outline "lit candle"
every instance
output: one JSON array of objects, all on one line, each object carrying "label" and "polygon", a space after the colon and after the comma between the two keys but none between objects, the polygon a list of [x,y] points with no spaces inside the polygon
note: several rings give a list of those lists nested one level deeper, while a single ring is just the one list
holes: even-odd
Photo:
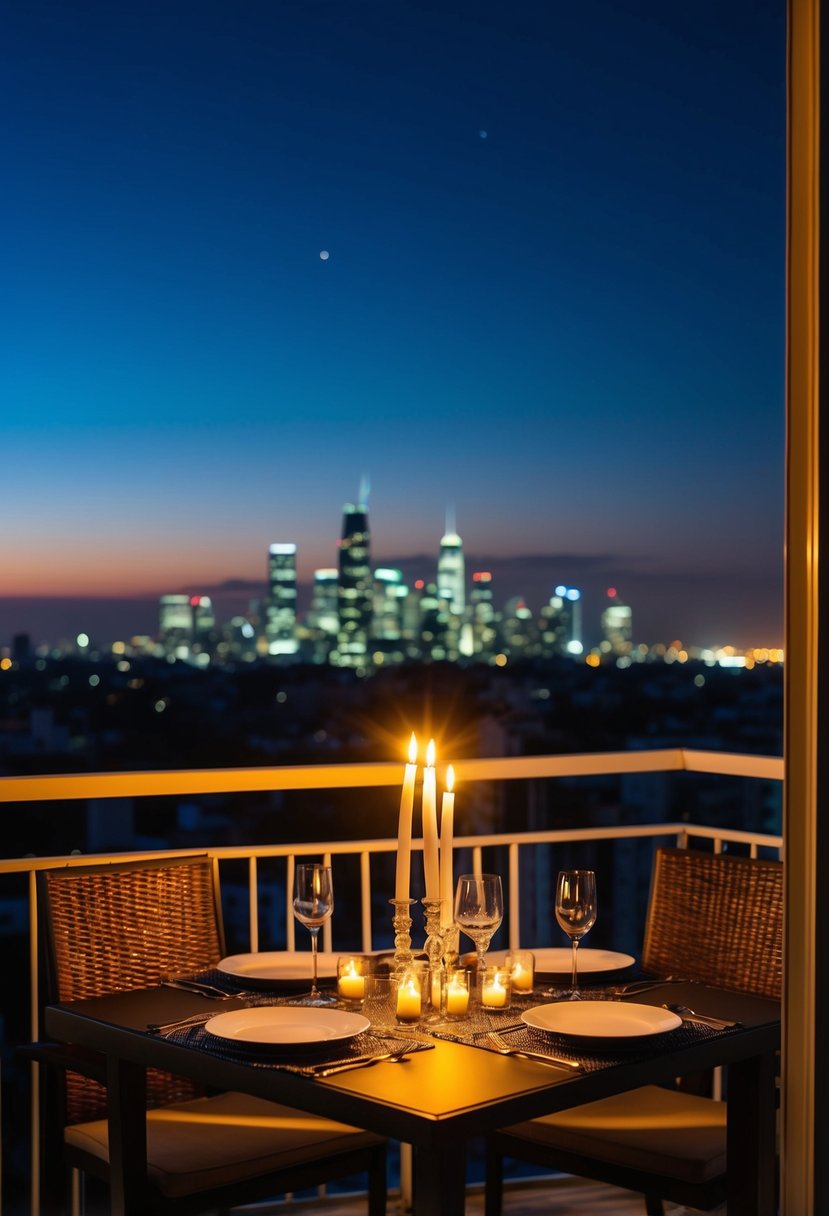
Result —
[{"label": "lit candle", "polygon": [[414,795],[417,769],[417,741],[413,732],[409,745],[408,762],[405,768],[400,804],[395,894],[395,900],[407,900],[410,896],[410,883],[412,827]]},{"label": "lit candle", "polygon": [[454,891],[453,874],[454,788],[454,768],[450,765],[447,770],[445,791],[442,798],[440,842],[440,897],[442,901],[441,910],[441,924],[444,929],[454,924],[453,911],[453,899]]},{"label": "lit candle", "polygon": [[421,991],[417,976],[413,974],[407,974],[402,978],[398,988],[396,1007],[396,1012],[398,1020],[407,1022],[418,1021],[421,1013]]},{"label": "lit candle", "polygon": [[505,967],[510,973],[512,989],[525,992],[532,992],[534,981],[534,955],[528,951],[517,951],[506,954]]},{"label": "lit candle", "polygon": [[511,977],[512,987],[521,991],[531,991],[533,984],[533,975],[531,971],[520,963],[516,963],[512,970]]},{"label": "lit candle", "polygon": [[350,959],[345,965],[338,977],[338,993],[343,999],[352,1000],[363,1000],[365,993],[365,977],[358,972],[358,966],[356,960]]},{"label": "lit candle", "polygon": [[488,1008],[503,1008],[507,1005],[509,993],[506,978],[502,973],[497,973],[492,976],[487,976],[482,989],[482,1005]]},{"label": "lit candle", "polygon": [[468,1009],[469,995],[468,984],[464,978],[453,975],[449,980],[446,991],[446,1015],[451,1016],[462,1016],[466,1014]]},{"label": "lit candle", "polygon": [[422,811],[423,829],[425,893],[427,899],[436,900],[440,898],[439,853],[437,826],[435,760],[435,743],[432,739],[428,746],[423,779]]}]

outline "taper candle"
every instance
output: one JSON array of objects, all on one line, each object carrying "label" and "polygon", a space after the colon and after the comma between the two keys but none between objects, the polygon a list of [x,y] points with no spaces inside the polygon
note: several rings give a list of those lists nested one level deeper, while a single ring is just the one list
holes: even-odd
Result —
[{"label": "taper candle", "polygon": [[454,894],[453,863],[454,811],[454,770],[451,764],[446,771],[446,788],[442,798],[440,833],[440,878],[441,924],[443,928],[453,925],[453,898]]},{"label": "taper candle", "polygon": [[425,892],[426,898],[436,900],[440,899],[439,853],[437,826],[435,758],[435,743],[432,739],[428,745],[423,780],[422,809],[423,831]]},{"label": "taper candle", "polygon": [[396,868],[395,900],[405,900],[409,898],[410,892],[411,852],[413,808],[417,766],[417,741],[413,732],[409,744],[408,762],[405,768],[400,804],[398,832],[398,844]]}]

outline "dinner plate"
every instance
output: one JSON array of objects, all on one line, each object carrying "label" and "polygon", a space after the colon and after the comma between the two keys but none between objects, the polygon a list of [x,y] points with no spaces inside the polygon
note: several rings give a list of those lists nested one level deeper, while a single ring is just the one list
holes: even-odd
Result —
[{"label": "dinner plate", "polygon": [[[580,947],[578,951],[578,974],[582,976],[596,973],[620,970],[630,967],[635,963],[634,957],[627,954],[600,949],[584,948]],[[537,975],[570,975],[572,968],[572,950],[569,946],[560,948],[539,948],[531,950],[535,958],[535,970]],[[491,965],[502,965],[509,951],[499,951],[487,951],[486,958]],[[468,956],[474,962],[475,954]]]},{"label": "dinner plate", "polygon": [[682,1025],[682,1019],[675,1013],[655,1006],[625,1002],[577,1000],[540,1005],[525,1011],[521,1016],[524,1023],[532,1028],[572,1038],[585,1039],[635,1039],[666,1033]]},{"label": "dinner plate", "polygon": [[[243,986],[267,988],[300,982],[310,985],[313,967],[311,953],[309,949],[304,951],[266,951],[229,956],[219,961],[217,969]],[[336,975],[338,954],[333,952],[318,952],[318,979],[333,979]]]},{"label": "dinner plate", "polygon": [[340,1010],[308,1006],[260,1007],[230,1011],[216,1015],[205,1024],[206,1032],[219,1038],[239,1044],[262,1046],[305,1047],[335,1040],[348,1040],[370,1028],[370,1021],[362,1015]]}]

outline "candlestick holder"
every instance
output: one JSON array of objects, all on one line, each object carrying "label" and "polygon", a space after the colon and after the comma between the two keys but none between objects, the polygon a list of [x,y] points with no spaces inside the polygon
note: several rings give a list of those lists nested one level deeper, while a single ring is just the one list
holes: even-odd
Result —
[{"label": "candlestick holder", "polygon": [[443,903],[441,899],[424,899],[422,901],[425,912],[426,939],[423,947],[429,960],[430,982],[430,992],[437,996],[437,1003],[434,1013],[440,1015],[443,1001],[445,968],[443,959],[446,947],[444,935],[445,931],[441,924],[441,908]]},{"label": "candlestick holder", "polygon": [[459,943],[460,929],[452,922],[447,926],[445,925],[442,930],[444,946],[444,952],[443,957],[444,965],[447,971],[458,967],[460,958],[459,947]]},{"label": "candlestick holder", "polygon": [[393,970],[394,974],[401,974],[411,965],[413,958],[411,947],[411,928],[412,920],[409,909],[415,901],[411,899],[399,900],[395,898],[389,901],[394,909],[393,921],[395,949],[394,953]]}]

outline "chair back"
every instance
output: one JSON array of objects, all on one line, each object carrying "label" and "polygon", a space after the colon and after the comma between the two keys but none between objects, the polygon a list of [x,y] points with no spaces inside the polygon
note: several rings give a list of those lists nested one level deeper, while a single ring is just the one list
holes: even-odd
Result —
[{"label": "chair back", "polygon": [[655,853],[642,959],[643,969],[660,977],[672,975],[758,996],[780,999],[782,988],[783,925],[783,865],[779,862],[683,849],[660,848]]},{"label": "chair back", "polygon": [[[158,985],[164,977],[192,973],[214,966],[225,953],[213,860],[206,855],[111,865],[106,864],[45,870],[39,874],[39,907],[42,920],[45,964],[44,991],[49,1002],[63,1002]],[[71,1123],[101,1117],[107,1108],[104,1088],[94,1081],[69,1072],[66,1087],[66,1120]],[[191,1081],[151,1070],[148,1074],[149,1104],[159,1105],[193,1096],[196,1091]]]}]

